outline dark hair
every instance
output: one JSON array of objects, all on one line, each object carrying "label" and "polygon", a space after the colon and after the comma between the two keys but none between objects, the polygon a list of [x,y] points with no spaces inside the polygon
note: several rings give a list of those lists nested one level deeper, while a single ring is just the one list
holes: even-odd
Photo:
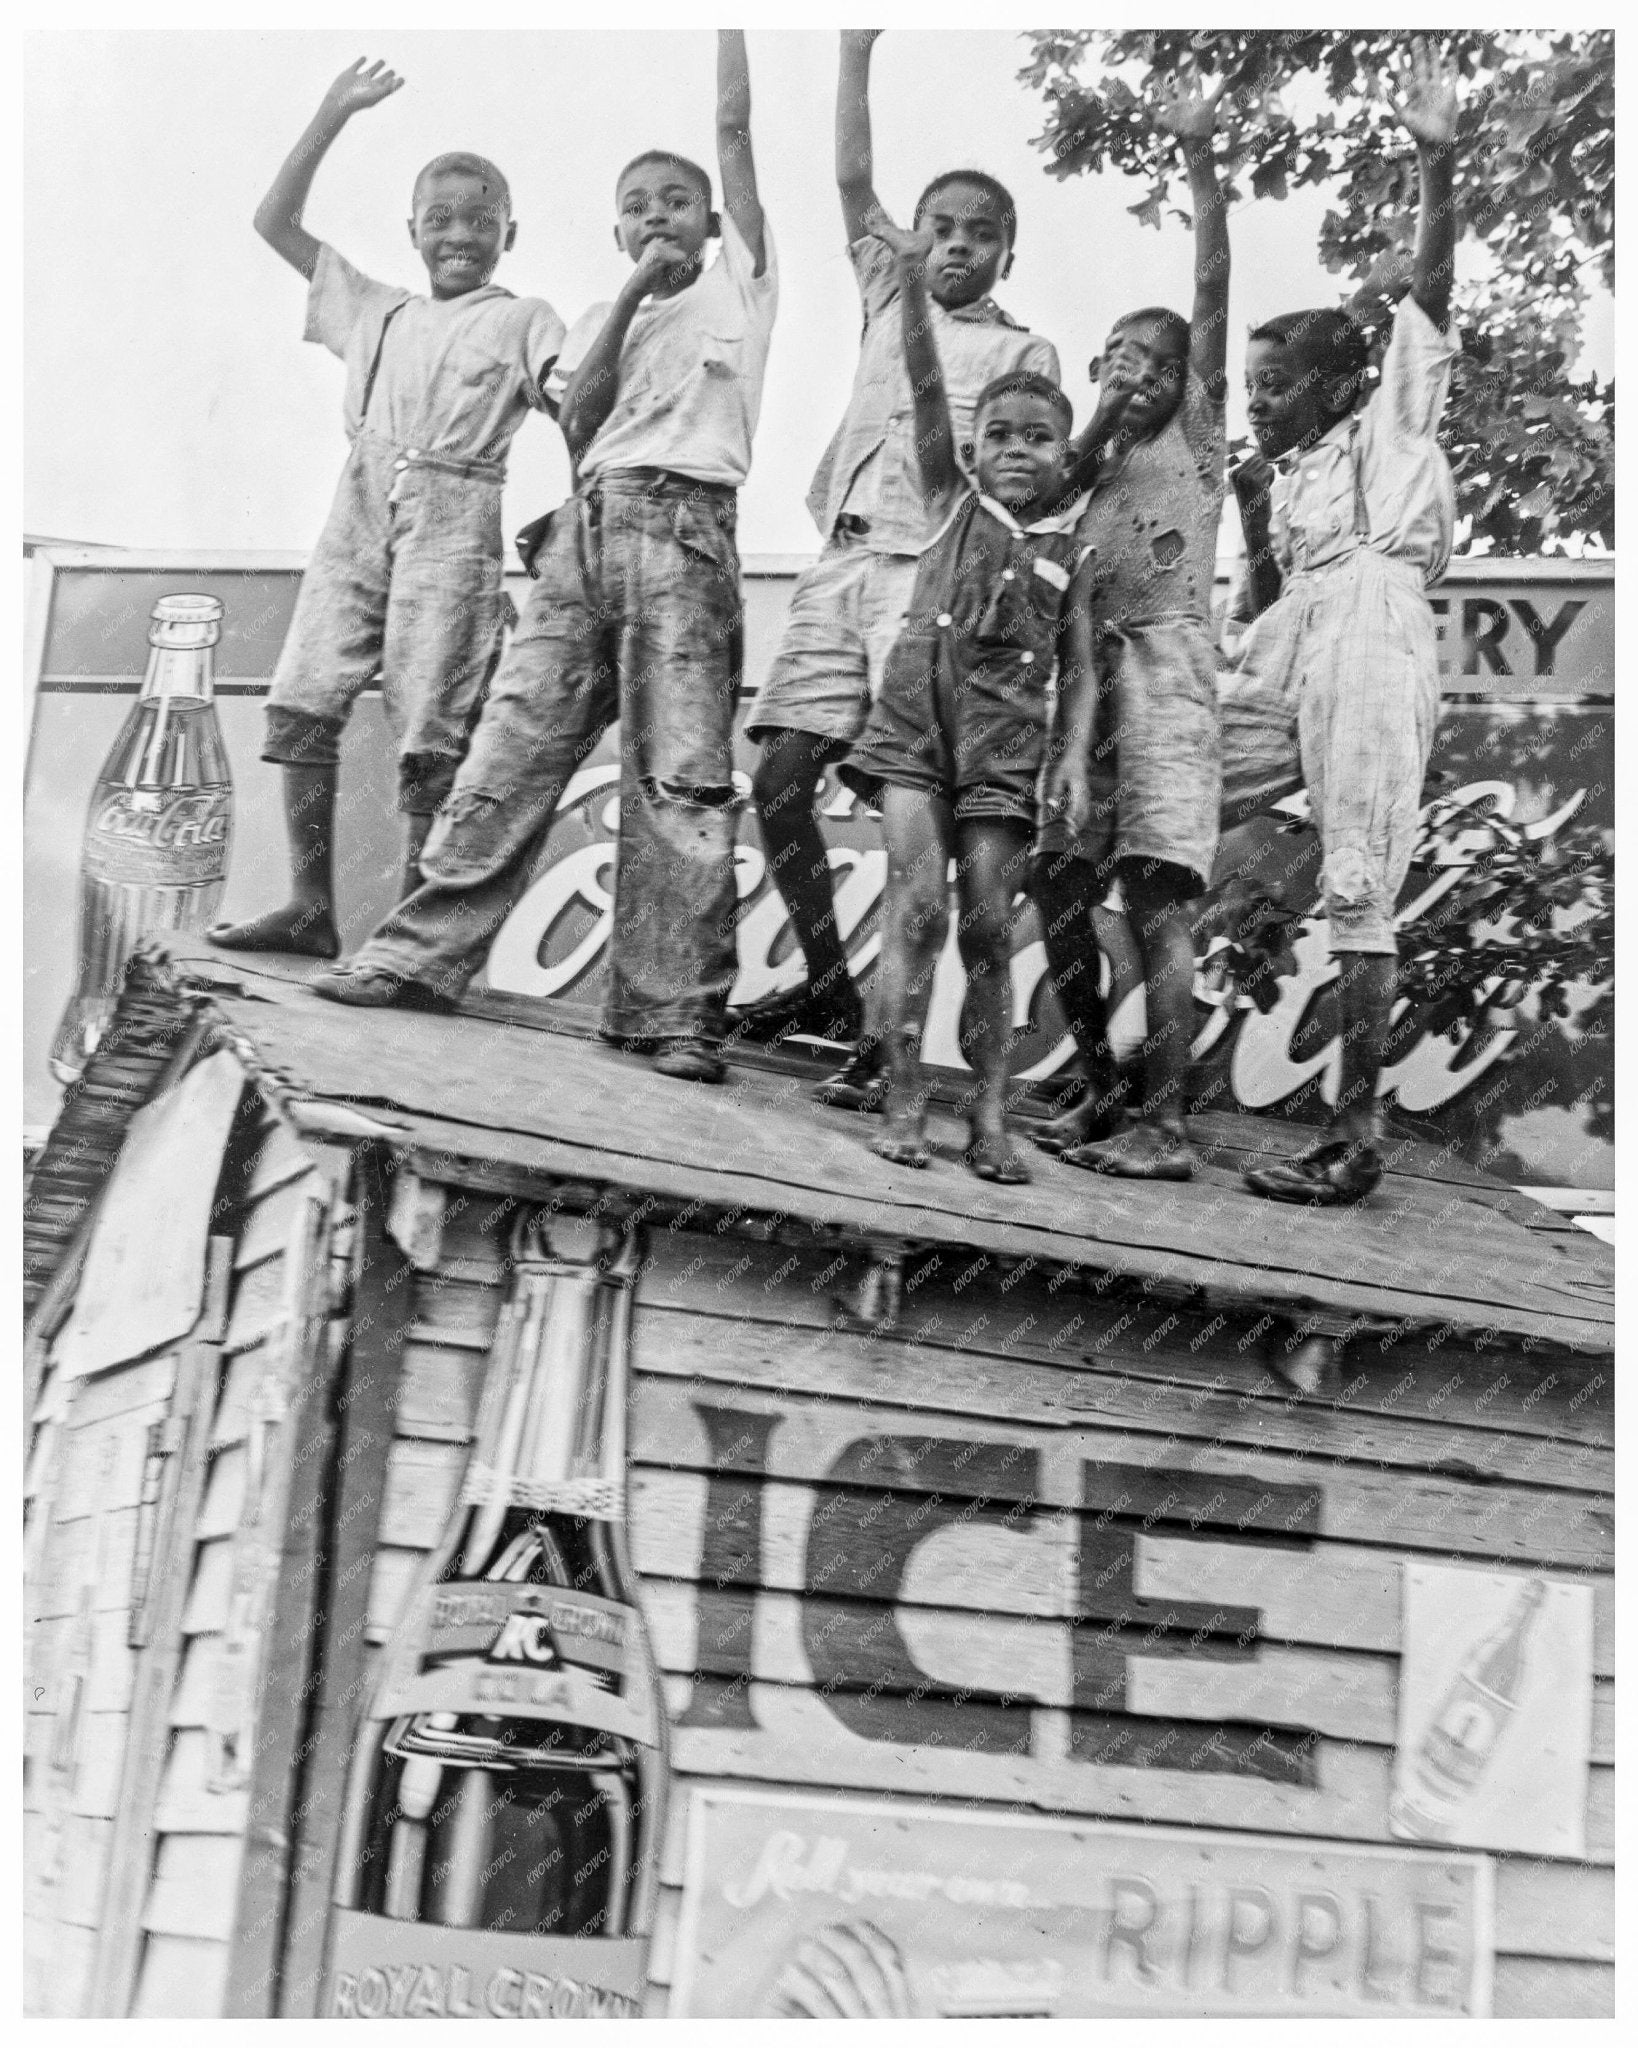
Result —
[{"label": "dark hair", "polygon": [[999,397],[1015,394],[1031,395],[1049,402],[1062,416],[1066,438],[1073,426],[1073,409],[1070,399],[1057,384],[1040,372],[1021,369],[994,377],[981,391],[975,404],[973,416],[975,426],[986,405]]},{"label": "dark hair", "polygon": [[940,173],[926,186],[916,203],[912,219],[912,227],[918,224],[931,199],[943,189],[957,182],[969,183],[983,191],[993,200],[1000,214],[1002,227],[1009,246],[1015,246],[1016,230],[1016,205],[1009,191],[999,180],[987,173],[970,168],[959,168]]},{"label": "dark hair", "polygon": [[425,164],[417,174],[412,189],[412,208],[417,204],[423,183],[430,178],[447,174],[461,174],[478,178],[488,187],[492,187],[501,204],[510,212],[511,196],[507,178],[492,161],[474,153],[456,151],[442,154]]},{"label": "dark hair", "polygon": [[1191,326],[1187,318],[1168,307],[1150,306],[1122,315],[1112,322],[1110,333],[1115,334],[1140,322],[1151,322],[1161,327],[1175,344],[1182,355],[1188,357],[1191,339]]},{"label": "dark hair", "polygon": [[1298,348],[1326,381],[1347,378],[1357,381],[1367,372],[1370,347],[1365,330],[1351,314],[1336,307],[1305,309],[1273,317],[1251,331],[1248,340]]},{"label": "dark hair", "polygon": [[619,173],[616,182],[616,191],[632,171],[646,165],[657,164],[673,167],[701,189],[707,210],[711,209],[713,202],[712,180],[706,170],[693,161],[677,153],[655,149],[641,152],[627,163]]}]

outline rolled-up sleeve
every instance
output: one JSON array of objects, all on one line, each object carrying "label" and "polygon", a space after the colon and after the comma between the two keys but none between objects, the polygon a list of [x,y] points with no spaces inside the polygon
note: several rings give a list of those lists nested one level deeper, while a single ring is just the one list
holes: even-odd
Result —
[{"label": "rolled-up sleeve", "polygon": [[1439,330],[1413,298],[1406,297],[1397,308],[1390,339],[1383,356],[1378,401],[1393,431],[1402,438],[1434,438],[1448,397],[1451,365],[1460,352],[1453,329]]},{"label": "rolled-up sleeve", "polygon": [[896,302],[900,294],[895,259],[887,244],[874,235],[868,235],[849,245],[848,251],[861,297],[864,325],[868,327]]},{"label": "rolled-up sleeve", "polygon": [[547,383],[548,374],[561,357],[566,335],[564,323],[553,308],[543,300],[524,301],[527,312],[521,335],[522,379],[528,402],[533,408],[548,409],[558,398]]},{"label": "rolled-up sleeve", "polygon": [[362,274],[331,246],[322,242],[308,293],[304,339],[318,343],[345,360],[356,351],[360,335],[367,336],[371,355],[384,317],[411,296],[404,288],[390,286]]}]

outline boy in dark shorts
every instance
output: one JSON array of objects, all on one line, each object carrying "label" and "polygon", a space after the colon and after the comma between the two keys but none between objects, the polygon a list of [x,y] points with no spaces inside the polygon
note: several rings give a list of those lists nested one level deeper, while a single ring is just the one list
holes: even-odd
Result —
[{"label": "boy in dark shorts", "polygon": [[[888,1065],[887,1126],[872,1148],[893,1162],[924,1168],[926,1095],[919,1056],[934,974],[949,926],[949,861],[958,863],[959,947],[969,983],[959,1042],[976,1078],[969,1099],[967,1163],[980,1178],[1013,1183],[1029,1179],[1027,1163],[1006,1132],[1004,1115],[1012,999],[1010,967],[1014,896],[1022,886],[1047,743],[1049,685],[1074,558],[1077,504],[1068,498],[1070,405],[1057,385],[1029,370],[1004,374],[979,393],[974,415],[976,485],[962,469],[928,308],[926,269],[936,239],[928,229],[905,234],[878,214],[872,231],[893,249],[898,264],[904,353],[915,402],[916,443],[927,523],[906,625],[888,657],[880,695],[839,773],[847,785],[881,808],[888,860],[879,1026]],[[1084,823],[1093,678],[1066,674],[1062,752],[1048,779],[1073,819]]]},{"label": "boy in dark shorts", "polygon": [[[747,735],[762,746],[753,784],[770,873],[786,904],[805,960],[806,980],[737,1013],[744,1035],[767,1038],[793,1030],[850,1041],[860,1035],[863,1011],[837,924],[831,872],[817,813],[817,794],[826,766],[839,760],[863,727],[910,597],[925,529],[914,437],[914,406],[897,327],[898,266],[878,232],[868,94],[870,53],[879,30],[842,32],[836,110],[836,178],[864,319],[860,356],[846,412],[820,464],[807,502],[822,534],[822,552],[797,581],[780,649],[746,721]],[[1059,363],[1050,344],[1019,326],[989,296],[1011,267],[1015,230],[1014,204],[1003,186],[983,173],[953,169],[932,180],[917,203],[912,225],[933,232],[926,291],[958,450],[970,440],[977,393],[1003,372],[1030,368],[1056,383]],[[858,1066],[872,1070],[873,1055],[862,1052]]]},{"label": "boy in dark shorts", "polygon": [[546,406],[545,381],[564,340],[563,322],[544,300],[517,298],[489,281],[517,233],[505,177],[486,159],[461,153],[436,157],[416,177],[409,233],[430,274],[429,298],[367,278],[301,224],[317,166],[353,114],[396,92],[404,81],[383,65],[358,61],[338,77],[256,213],[256,231],[310,283],[306,332],[347,364],[345,415],[352,446],[330,513],[307,566],[268,700],[263,758],[281,765],[293,892],[287,905],[243,924],[213,926],[209,939],[232,950],[295,952],[330,960],[340,951],[332,879],[340,736],[357,697],[377,675],[399,751],[399,808],[405,815],[404,889],[414,888],[430,818],[450,789],[501,637],[503,608],[502,488],[508,447],[529,411]]},{"label": "boy in dark shorts", "polygon": [[[748,471],[778,288],[772,243],[759,202],[749,133],[750,87],[742,32],[719,31],[717,129],[725,214],[713,211],[710,177],[697,165],[667,152],[644,152],[618,178],[616,237],[635,267],[614,305],[590,312],[565,343],[560,369],[570,372],[558,415],[579,479],[575,496],[552,516],[537,559],[537,580],[460,772],[422,856],[422,881],[346,968],[314,978],[316,992],[347,1004],[450,1007],[482,964],[493,938],[524,891],[566,785],[618,717],[622,760],[619,853],[603,1033],[675,1078],[719,1082],[723,1010],[734,973],[733,657],[741,602],[735,531],[737,487]],[[707,269],[704,245],[719,234],[722,252]]]},{"label": "boy in dark shorts", "polygon": [[1075,1165],[1131,1178],[1187,1179],[1194,1166],[1182,1119],[1192,1033],[1194,954],[1189,905],[1208,884],[1217,837],[1221,784],[1216,703],[1217,655],[1210,610],[1226,454],[1224,422],[1229,243],[1212,139],[1222,84],[1209,97],[1182,85],[1153,118],[1181,144],[1190,182],[1197,244],[1192,319],[1158,307],[1118,320],[1098,365],[1103,401],[1080,445],[1080,480],[1092,483],[1079,537],[1086,554],[1070,624],[1073,661],[1097,668],[1099,745],[1114,740],[1113,788],[1102,805],[1103,831],[1076,838],[1065,819],[1047,818],[1031,880],[1055,977],[1092,941],[1091,911],[1112,872],[1119,881],[1144,968],[1147,1023],[1142,1099],[1135,1120],[1119,1128],[1106,1043],[1090,1046],[1088,1089],[1080,1104],[1036,1136]]}]

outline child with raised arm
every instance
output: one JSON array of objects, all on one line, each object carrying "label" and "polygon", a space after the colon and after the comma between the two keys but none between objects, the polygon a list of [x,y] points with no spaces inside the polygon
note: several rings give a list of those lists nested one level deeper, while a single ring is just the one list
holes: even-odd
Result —
[{"label": "child with raised arm", "polygon": [[[709,174],[671,151],[644,151],[617,179],[615,239],[635,267],[612,306],[593,308],[567,340],[559,372],[569,372],[558,415],[578,476],[576,495],[553,515],[536,562],[538,578],[474,735],[471,749],[422,855],[423,885],[391,914],[349,966],[314,980],[319,993],[350,1004],[452,1004],[482,964],[491,940],[524,890],[567,783],[616,718],[622,731],[621,815],[604,1034],[630,1049],[656,1052],[658,1070],[682,1079],[720,1081],[723,1006],[734,975],[733,655],[741,603],[735,533],[737,490],[748,470],[778,292],[773,247],[759,201],[750,138],[750,89],[743,33],[718,33],[717,131],[724,214],[714,211]],[[720,235],[720,254],[706,267],[706,242]]]},{"label": "child with raised arm", "polygon": [[[906,625],[888,656],[881,691],[839,773],[848,786],[881,808],[888,859],[879,1026],[888,1064],[887,1127],[872,1148],[888,1160],[920,1168],[928,1163],[920,1050],[934,974],[949,925],[949,862],[958,862],[959,947],[969,983],[959,1043],[976,1077],[970,1096],[968,1165],[981,1179],[1027,1181],[1029,1168],[1006,1132],[1004,1112],[1012,1005],[1010,965],[1014,897],[1022,886],[1046,748],[1049,686],[1075,547],[1078,504],[1070,496],[1070,403],[1055,383],[1028,369],[1003,374],[979,392],[973,416],[975,482],[962,468],[929,305],[927,273],[938,243],[930,226],[905,234],[878,212],[870,227],[894,253],[925,523]],[[1064,747],[1050,778],[1077,825],[1085,822],[1092,677],[1065,672]]]},{"label": "child with raised arm", "polygon": [[412,887],[431,816],[451,787],[484,682],[497,652],[503,611],[501,505],[507,450],[528,412],[545,404],[545,380],[564,339],[563,323],[543,299],[519,299],[490,281],[517,234],[506,180],[489,160],[463,152],[435,157],[415,178],[409,234],[429,273],[429,297],[369,279],[302,225],[315,170],[350,118],[397,91],[404,81],[384,65],[360,60],[337,77],[256,213],[256,231],[310,283],[305,337],[328,347],[346,363],[345,421],[352,445],[328,518],[309,560],[269,696],[263,758],[281,766],[293,890],[287,905],[244,924],[215,926],[207,936],[222,947],[334,957],[340,951],[332,875],[340,736],[356,699],[377,674],[398,751],[398,806],[405,815],[404,889]]},{"label": "child with raised arm", "polygon": [[[1147,1025],[1141,1098],[1135,1119],[1118,1128],[1117,1090],[1105,1038],[1080,1048],[1088,1066],[1088,1090],[1076,1107],[1036,1136],[1078,1166],[1129,1177],[1187,1180],[1194,1164],[1182,1117],[1192,1035],[1194,955],[1189,906],[1209,882],[1217,835],[1221,784],[1211,603],[1226,458],[1224,414],[1229,243],[1212,137],[1222,84],[1209,96],[1181,81],[1153,119],[1180,143],[1191,186],[1196,254],[1192,318],[1150,307],[1116,321],[1093,372],[1102,386],[1099,410],[1077,444],[1079,482],[1091,481],[1070,628],[1074,661],[1097,671],[1099,749],[1113,743],[1113,790],[1105,794],[1102,825],[1077,837],[1066,820],[1047,818],[1031,877],[1055,980],[1095,946],[1091,910],[1103,897],[1112,860],[1143,963]],[[1096,985],[1095,957],[1083,967],[1082,1014]]]},{"label": "child with raised arm", "polygon": [[[836,178],[864,322],[859,361],[846,412],[820,464],[807,500],[824,542],[818,560],[797,580],[781,646],[747,720],[747,734],[762,745],[753,783],[770,873],[785,902],[805,960],[805,981],[739,1012],[739,1026],[748,1036],[771,1037],[792,1029],[847,1041],[859,1037],[863,1013],[837,923],[829,863],[816,809],[825,767],[839,760],[862,729],[909,601],[924,536],[913,405],[895,313],[899,267],[878,234],[868,93],[871,49],[879,30],[842,32],[836,108]],[[1021,328],[990,295],[1012,268],[1015,210],[1007,190],[983,173],[954,169],[935,176],[917,202],[912,224],[932,233],[926,291],[958,452],[970,441],[977,394],[999,374],[1029,369],[1057,383],[1059,362],[1049,343]],[[865,1048],[850,1070],[820,1091],[823,1099],[858,1107],[870,1100],[875,1056]]]},{"label": "child with raised arm", "polygon": [[1296,1159],[1248,1171],[1247,1184],[1266,1197],[1324,1205],[1356,1203],[1371,1193],[1383,1171],[1375,1145],[1377,1092],[1396,981],[1395,910],[1417,837],[1423,783],[1439,709],[1436,631],[1426,591],[1443,573],[1452,547],[1455,501],[1452,475],[1436,437],[1457,345],[1447,328],[1457,233],[1452,167],[1458,103],[1454,73],[1417,40],[1398,112],[1419,153],[1420,208],[1409,296],[1398,304],[1376,391],[1366,394],[1366,337],[1350,313],[1326,307],[1279,316],[1252,331],[1247,358],[1248,419],[1260,455],[1235,478],[1246,535],[1254,624],[1241,651],[1256,688],[1290,704],[1301,768],[1322,850],[1322,886],[1341,1013],[1341,1080],[1330,1129],[1322,1143]]}]

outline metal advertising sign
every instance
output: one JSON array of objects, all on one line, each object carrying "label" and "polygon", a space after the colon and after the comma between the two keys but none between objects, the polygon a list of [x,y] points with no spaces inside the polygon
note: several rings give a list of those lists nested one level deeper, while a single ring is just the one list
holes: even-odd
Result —
[{"label": "metal advertising sign", "polygon": [[1402,1838],[1558,1856],[1583,1857],[1592,1707],[1592,1588],[1535,1577],[1433,1564],[1405,1566],[1403,1648],[1399,1686],[1399,1736],[1390,1826]]},{"label": "metal advertising sign", "polygon": [[[29,933],[25,1010],[26,1118],[43,1123],[56,1108],[44,1054],[76,973],[72,947],[87,780],[85,766],[111,744],[143,672],[147,611],[166,591],[186,585],[216,592],[225,604],[215,697],[236,786],[235,855],[220,913],[229,920],[254,913],[286,863],[276,774],[257,767],[263,698],[297,589],[297,567],[175,563],[161,573],[140,559],[109,556],[57,566],[38,627],[41,655],[24,811]],[[1433,598],[1446,696],[1432,766],[1442,794],[1488,799],[1505,822],[1540,840],[1567,824],[1613,825],[1613,568],[1603,562],[1457,562]],[[1527,1005],[1517,1023],[1468,1048],[1426,1032],[1402,1050],[1383,1078],[1391,1103],[1476,1164],[1518,1182],[1599,1190],[1613,1185],[1611,1046],[1566,1018],[1534,1018]],[[486,985],[509,993],[601,1003],[612,905],[618,771],[613,733],[571,783],[532,886],[493,942]],[[1199,1006],[1194,1052],[1199,1088],[1224,1107],[1276,1110],[1313,1082],[1334,1093],[1340,1047],[1314,1039],[1313,1008],[1331,972],[1323,921],[1308,922],[1272,1012]],[[342,752],[347,834],[338,874],[345,939],[355,944],[392,905],[400,865],[388,738],[373,694],[350,724]],[[886,875],[879,830],[831,776],[823,812],[853,972],[868,984],[880,946],[876,926]],[[737,1003],[795,983],[803,968],[747,802],[740,829]],[[1069,1061],[1073,1049],[1043,988],[1047,963],[1031,911],[1018,922],[1013,968],[1017,1071],[1042,1079]],[[1292,909],[1311,909],[1318,862],[1311,835],[1285,836],[1266,818],[1234,834],[1233,861],[1280,877]],[[752,563],[746,572],[746,686],[755,685],[773,656],[795,565]],[[1117,1049],[1132,1051],[1143,1035],[1137,956],[1120,917],[1100,912]],[[953,938],[938,973],[924,1051],[931,1064],[957,1069],[962,974]],[[1400,915],[1429,908],[1430,880],[1413,874]],[[756,750],[741,739],[736,782],[747,799]]]},{"label": "metal advertising sign", "polygon": [[979,1809],[704,1787],[693,1794],[670,2015],[694,2017],[1452,2016],[1488,2012],[1492,1933],[1490,1864],[1484,1857],[1207,1831],[1017,1817]]}]

